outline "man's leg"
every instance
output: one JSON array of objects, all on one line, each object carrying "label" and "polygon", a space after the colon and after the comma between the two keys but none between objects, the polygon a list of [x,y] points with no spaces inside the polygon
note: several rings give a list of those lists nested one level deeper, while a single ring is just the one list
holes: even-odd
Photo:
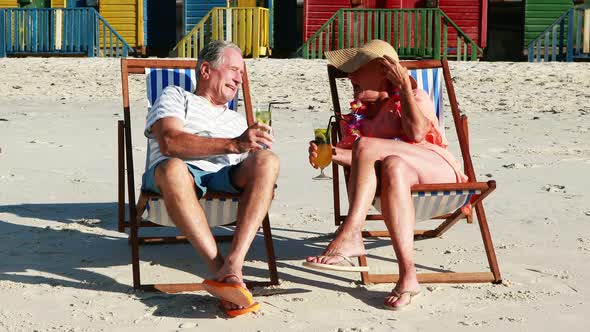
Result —
[{"label": "man's leg", "polygon": [[[250,153],[249,157],[241,163],[240,167],[233,172],[232,177],[233,184],[238,188],[242,189],[238,211],[236,228],[230,251],[226,258],[223,266],[217,273],[218,280],[229,274],[235,274],[242,278],[242,269],[246,254],[264,218],[268,212],[271,203],[275,185],[278,175],[280,166],[279,159],[275,154],[268,150],[262,150],[256,152]],[[235,278],[228,278],[225,282],[236,283],[243,283]]]},{"label": "man's leg", "polygon": [[194,179],[187,166],[182,160],[174,158],[165,161],[158,165],[155,171],[155,182],[163,196],[167,211],[172,220],[203,258],[212,273],[216,273],[223,264],[223,260],[219,253],[215,240],[211,232],[203,210],[198,201]]}]

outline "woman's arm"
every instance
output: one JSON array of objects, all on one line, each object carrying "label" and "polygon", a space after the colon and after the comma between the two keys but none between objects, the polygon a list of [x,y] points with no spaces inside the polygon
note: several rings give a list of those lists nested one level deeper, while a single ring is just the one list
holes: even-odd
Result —
[{"label": "woman's arm", "polygon": [[[352,155],[351,150],[347,149],[337,148],[339,147],[333,147],[332,161],[337,164],[343,166],[351,166],[352,159]],[[318,147],[312,140],[309,144],[308,153],[309,151],[309,162],[312,167],[317,168],[319,167],[315,163],[315,159],[318,157],[317,153]]]},{"label": "woman's arm", "polygon": [[401,86],[400,96],[401,102],[401,110],[402,114],[401,120],[402,128],[407,137],[415,142],[421,142],[430,128],[431,124],[430,122],[419,108],[416,102],[409,77],[406,78],[408,82]]},{"label": "woman's arm", "polygon": [[408,138],[416,142],[421,142],[430,128],[431,124],[419,108],[415,100],[411,82],[407,69],[398,62],[385,55],[385,61],[383,61],[386,73],[386,76],[393,85],[400,88],[401,110],[402,114],[401,121],[402,129]]},{"label": "woman's arm", "polygon": [[333,151],[332,161],[338,165],[350,167],[352,162],[352,150],[335,147]]}]

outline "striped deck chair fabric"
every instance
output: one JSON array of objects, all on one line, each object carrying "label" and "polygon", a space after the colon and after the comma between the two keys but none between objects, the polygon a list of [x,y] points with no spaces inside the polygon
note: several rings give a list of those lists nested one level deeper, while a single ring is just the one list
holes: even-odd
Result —
[{"label": "striped deck chair fabric", "polygon": [[[196,80],[195,69],[163,69],[145,68],[146,75],[148,110],[150,109],[164,88],[170,85],[175,85],[181,87],[187,91],[192,92],[195,90]],[[213,199],[200,199],[201,205],[205,211],[210,227],[228,224],[235,222],[237,215],[238,199],[223,199],[225,198]],[[165,226],[175,227],[174,224],[168,215],[163,199],[159,198],[149,198],[143,218],[151,222]],[[147,152],[145,168],[146,170],[150,162],[149,158],[151,146],[148,138]],[[237,106],[236,102],[233,106]]]},{"label": "striped deck chair fabric", "polygon": [[[415,209],[416,221],[422,221],[453,212],[468,203],[473,195],[482,193],[478,190],[454,190],[451,191],[412,192],[412,197]],[[418,88],[426,91],[433,101],[439,124],[442,133],[444,134],[444,112],[442,84],[443,80],[442,68],[432,68],[430,69],[417,69],[409,70],[409,74],[416,80]],[[374,207],[381,212],[381,206],[380,197],[377,196],[373,203]]]}]

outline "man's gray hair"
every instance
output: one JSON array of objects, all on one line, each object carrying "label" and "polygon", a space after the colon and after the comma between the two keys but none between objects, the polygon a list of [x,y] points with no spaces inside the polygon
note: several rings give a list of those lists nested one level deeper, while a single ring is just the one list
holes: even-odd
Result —
[{"label": "man's gray hair", "polygon": [[226,48],[232,48],[238,51],[242,54],[241,49],[235,44],[231,42],[219,40],[214,40],[209,43],[203,48],[199,54],[199,57],[196,68],[196,80],[197,86],[200,76],[200,68],[203,62],[209,62],[213,68],[218,68],[221,64],[223,60],[223,54]]}]

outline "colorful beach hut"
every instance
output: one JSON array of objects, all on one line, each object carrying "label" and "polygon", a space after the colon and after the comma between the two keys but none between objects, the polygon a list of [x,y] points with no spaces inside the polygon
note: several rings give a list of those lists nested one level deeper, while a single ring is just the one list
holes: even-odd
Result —
[{"label": "colorful beach hut", "polygon": [[0,0],[0,8],[61,8],[65,7],[65,0]]},{"label": "colorful beach hut", "polygon": [[557,20],[563,14],[573,7],[573,0],[524,0],[524,34],[523,38],[524,48],[527,48],[531,41],[539,36],[543,31]]},{"label": "colorful beach hut", "polygon": [[[487,19],[487,0],[443,0],[435,1],[413,0],[305,0],[304,4],[303,25],[303,36],[305,41],[312,35],[341,8],[363,8],[386,9],[407,9],[437,7],[441,9],[452,20],[456,23],[458,27],[478,45],[484,49],[486,45]],[[453,30],[448,32],[450,33],[449,40],[455,40],[457,31]]]},{"label": "colorful beach hut", "polygon": [[[251,2],[245,1],[231,1],[225,4],[231,6],[216,6],[207,12],[203,10],[197,11],[205,5],[210,6],[216,1],[185,0],[183,11],[183,26],[185,30],[191,28],[180,40],[174,48],[172,53],[181,57],[197,57],[202,48],[211,40],[223,40],[235,42],[242,51],[245,57],[269,56],[271,48],[270,8],[260,7],[243,7],[247,5],[272,4],[272,0]],[[186,22],[195,22],[196,19],[191,18],[204,13],[203,17],[192,27]]]},{"label": "colorful beach hut", "polygon": [[98,12],[123,39],[132,47],[141,53],[145,53],[143,11],[144,13],[144,0],[63,0],[60,2],[65,2],[67,8],[84,8],[88,7],[95,8]]},{"label": "colorful beach hut", "polygon": [[18,0],[12,1],[0,0],[0,57],[18,55],[86,55],[91,57],[96,56],[126,56],[133,51],[133,47],[141,47],[143,43],[143,32],[138,21],[142,11],[138,9],[144,0]]}]

